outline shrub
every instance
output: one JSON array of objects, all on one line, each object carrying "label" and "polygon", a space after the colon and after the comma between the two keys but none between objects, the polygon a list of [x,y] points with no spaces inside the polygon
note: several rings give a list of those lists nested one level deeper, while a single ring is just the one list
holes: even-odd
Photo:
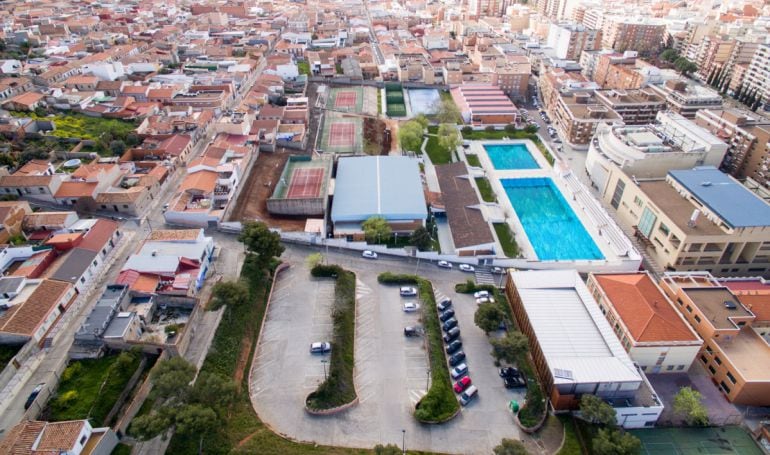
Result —
[{"label": "shrub", "polygon": [[455,291],[459,293],[470,294],[480,291],[485,290],[491,293],[495,293],[497,290],[494,285],[480,285],[475,283],[472,279],[468,279],[465,283],[459,283],[455,285]]},{"label": "shrub", "polygon": [[395,274],[388,272],[384,272],[378,276],[378,282],[382,284],[418,284],[420,279],[417,275],[401,274]]},{"label": "shrub", "polygon": [[318,264],[311,269],[311,275],[315,277],[330,277],[335,278],[339,276],[343,271],[341,267],[337,265],[330,265]]},{"label": "shrub", "polygon": [[485,129],[486,132],[490,133],[495,131],[495,127],[490,125],[491,126],[487,126]]}]

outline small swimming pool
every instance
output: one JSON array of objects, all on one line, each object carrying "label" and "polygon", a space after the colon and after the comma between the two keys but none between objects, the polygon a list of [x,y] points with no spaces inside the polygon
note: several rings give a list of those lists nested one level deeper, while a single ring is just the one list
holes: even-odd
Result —
[{"label": "small swimming pool", "polygon": [[549,178],[535,178],[504,179],[500,181],[537,255],[539,260],[580,260],[603,259],[604,257],[553,181]]},{"label": "small swimming pool", "polygon": [[531,169],[539,169],[540,167],[536,160],[531,154],[525,144],[521,143],[513,144],[491,144],[483,145],[495,169],[502,170]]}]

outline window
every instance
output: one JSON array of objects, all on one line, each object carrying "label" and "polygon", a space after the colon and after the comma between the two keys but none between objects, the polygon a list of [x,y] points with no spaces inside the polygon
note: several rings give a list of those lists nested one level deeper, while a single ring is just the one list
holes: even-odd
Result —
[{"label": "window", "polygon": [[657,220],[656,215],[647,207],[645,207],[638,225],[638,229],[644,236],[649,238],[652,231],[653,227]]},{"label": "window", "polygon": [[98,265],[96,260],[93,261],[93,266],[96,267]]},{"label": "window", "polygon": [[82,445],[87,441],[87,436],[84,435],[80,440],[79,442],[81,446]]},{"label": "window", "polygon": [[37,188],[39,189],[39,193],[43,194],[47,193],[46,192],[45,188],[41,187]]},{"label": "window", "polygon": [[712,375],[714,375],[716,372],[715,368],[713,366],[709,365],[708,368]]},{"label": "window", "polygon": [[106,205],[101,205],[102,210],[103,209],[106,209],[107,208]]},{"label": "window", "polygon": [[125,209],[129,209],[127,208],[130,206],[126,205],[121,206]]},{"label": "window", "polygon": [[658,230],[665,235],[668,236],[670,232],[669,228],[663,223],[661,222],[659,225]]},{"label": "window", "polygon": [[721,387],[725,392],[725,393],[729,394],[731,390],[725,383],[724,381],[720,381],[720,385]]},{"label": "window", "polygon": [[673,371],[674,367],[674,365],[668,365],[666,368],[667,371]]},{"label": "window", "polygon": [[726,374],[727,378],[734,384],[738,383],[737,382],[737,381],[733,375],[728,371]]},{"label": "window", "polygon": [[634,199],[633,203],[639,207],[642,207],[643,201],[637,196],[635,196]]},{"label": "window", "polygon": [[746,321],[739,321],[737,324],[738,327],[742,327],[746,325]]},{"label": "window", "polygon": [[692,313],[692,309],[690,305],[687,305],[686,308],[687,311],[691,313]]},{"label": "window", "polygon": [[695,314],[694,319],[697,323],[700,323],[701,322],[701,318],[697,315],[696,316]]},{"label": "window", "polygon": [[716,357],[715,355],[714,360],[717,365],[721,365],[722,363],[721,359],[717,356]]},{"label": "window", "polygon": [[683,304],[683,300],[682,302],[681,298],[677,298],[677,302],[681,307]]},{"label": "window", "polygon": [[676,369],[678,370],[676,371],[680,371],[684,369],[685,365],[678,365]]},{"label": "window", "polygon": [[622,180],[618,180],[612,197],[611,204],[613,208],[618,209],[624,190],[625,184]]},{"label": "window", "polygon": [[656,422],[654,421],[646,421],[644,424],[645,427],[654,427]]},{"label": "window", "polygon": [[85,283],[85,278],[83,277],[81,277],[80,280],[81,283]]},{"label": "window", "polygon": [[641,365],[641,369],[642,371],[646,371],[647,370],[647,366],[646,365],[643,365],[642,367]]}]

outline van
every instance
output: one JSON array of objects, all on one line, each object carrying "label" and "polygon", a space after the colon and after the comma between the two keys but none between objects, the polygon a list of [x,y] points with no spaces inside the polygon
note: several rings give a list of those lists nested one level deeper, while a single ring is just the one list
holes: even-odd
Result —
[{"label": "van", "polygon": [[461,392],[459,400],[461,405],[465,406],[477,396],[478,388],[474,385],[472,385],[462,393]]}]

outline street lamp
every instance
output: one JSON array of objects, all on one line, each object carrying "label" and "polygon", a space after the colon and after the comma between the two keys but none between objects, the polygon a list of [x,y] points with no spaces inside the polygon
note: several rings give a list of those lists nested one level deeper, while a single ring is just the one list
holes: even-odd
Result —
[{"label": "street lamp", "polygon": [[405,434],[406,430],[404,429],[402,429],[402,451],[404,455],[406,454],[405,441]]},{"label": "street lamp", "polygon": [[322,359],[321,362],[323,364],[324,372],[324,379],[327,380],[327,376],[326,363],[328,363],[328,360],[324,359]]},{"label": "street lamp", "polygon": [[426,388],[426,394],[430,386],[430,383],[431,371],[429,368],[427,371]]}]

